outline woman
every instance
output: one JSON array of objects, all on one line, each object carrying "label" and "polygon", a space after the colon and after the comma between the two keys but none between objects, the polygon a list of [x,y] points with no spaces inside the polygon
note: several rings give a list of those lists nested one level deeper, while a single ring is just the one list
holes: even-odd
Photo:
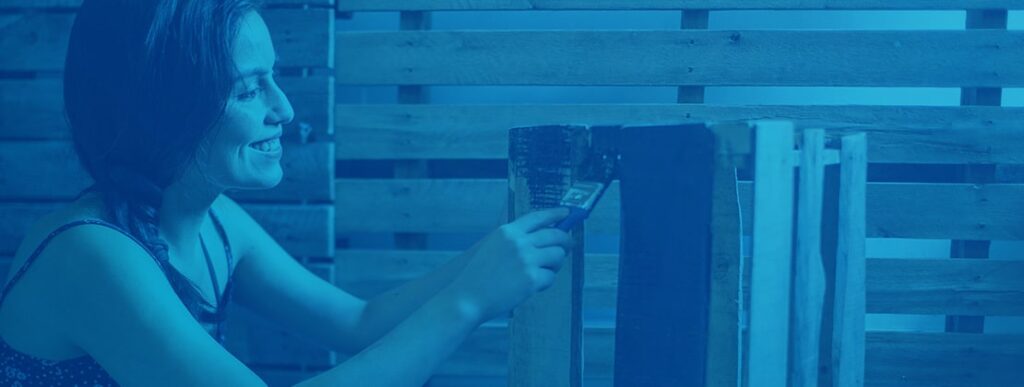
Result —
[{"label": "woman", "polygon": [[300,385],[421,386],[435,369],[480,323],[504,313],[534,293],[550,285],[572,241],[567,234],[547,226],[563,218],[567,211],[553,210],[532,213],[491,233],[470,250],[431,274],[366,302],[330,285],[302,268],[239,206],[221,193],[229,189],[266,189],[281,181],[281,127],[293,118],[292,107],[273,79],[275,54],[267,28],[250,0],[85,0],[71,33],[65,76],[65,109],[80,160],[96,183],[69,206],[36,222],[21,245],[0,299],[0,384],[28,386],[114,385],[135,386],[263,386],[262,381],[221,346],[224,306],[233,300],[333,349],[359,354]]}]

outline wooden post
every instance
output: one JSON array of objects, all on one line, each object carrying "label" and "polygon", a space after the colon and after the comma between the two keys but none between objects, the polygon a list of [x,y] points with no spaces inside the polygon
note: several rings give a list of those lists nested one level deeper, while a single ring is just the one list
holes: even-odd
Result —
[{"label": "wooden post", "polygon": [[866,267],[865,249],[866,231],[867,140],[864,134],[844,136],[842,141],[839,202],[838,237],[835,269],[834,304],[832,332],[832,385],[836,387],[860,387],[864,385],[865,363]]},{"label": "wooden post", "polygon": [[[514,310],[510,324],[509,387],[579,387],[582,383],[582,352],[583,230],[581,226],[573,231],[576,241],[575,247],[550,288],[536,295]],[[578,176],[580,166],[588,150],[587,129],[580,126],[544,126],[514,129],[510,132],[509,167],[510,189],[510,214],[512,219],[539,209],[556,207],[564,193]]]},{"label": "wooden post", "polygon": [[[394,165],[394,177],[400,179],[426,178],[430,175],[427,160],[397,160]],[[432,22],[431,14],[427,12],[415,11],[400,12],[400,29],[404,31],[430,30]],[[419,104],[430,103],[429,90],[426,86],[416,85],[403,85],[398,87],[398,94],[397,99],[399,104]],[[395,233],[394,238],[395,248],[400,249],[421,250],[427,248],[427,235],[420,233]]]},{"label": "wooden post", "polygon": [[[1006,29],[1008,25],[1008,10],[985,10],[983,11],[967,11],[966,29]],[[1002,98],[1002,88],[962,88],[961,93],[961,106],[1000,106]],[[951,258],[963,258],[984,259],[988,258],[991,241],[952,240],[951,245]],[[984,316],[946,316],[946,332],[980,333],[984,331]],[[978,184],[989,183],[993,181],[996,173],[994,165],[972,165],[962,167],[962,181],[966,183],[974,183]]]},{"label": "wooden post", "polygon": [[794,129],[792,123],[767,121],[758,123],[755,134],[756,142],[755,158],[753,238],[751,266],[749,361],[746,382],[751,387],[774,387],[787,385],[789,320],[792,257],[794,157],[793,144]]},{"label": "wooden post", "polygon": [[705,386],[710,279],[712,210],[715,153],[715,135],[702,124],[683,126],[629,127],[623,131],[621,179],[622,230],[616,327],[614,380],[616,386]]},{"label": "wooden post", "polygon": [[791,345],[793,363],[790,370],[790,382],[793,387],[817,387],[818,379],[819,350],[825,290],[825,277],[821,254],[821,237],[825,165],[824,156],[825,135],[823,130],[806,130],[803,134],[803,141],[800,157],[799,199],[797,207],[797,240],[793,287],[793,313]]}]

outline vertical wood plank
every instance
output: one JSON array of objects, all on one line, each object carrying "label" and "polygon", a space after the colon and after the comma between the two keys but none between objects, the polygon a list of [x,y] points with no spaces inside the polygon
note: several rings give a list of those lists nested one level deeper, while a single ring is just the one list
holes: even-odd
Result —
[{"label": "vertical wood plank", "polygon": [[[741,372],[741,301],[742,233],[741,216],[737,189],[736,166],[736,154],[749,154],[751,128],[745,123],[733,126],[719,125],[715,127],[717,152],[716,156],[713,189],[711,236],[711,255],[707,368],[707,386],[719,386],[738,387]],[[736,150],[737,145],[744,148]]]},{"label": "vertical wood plank", "polygon": [[844,137],[842,141],[839,204],[839,226],[835,270],[834,304],[832,332],[832,385],[836,387],[862,387],[864,383],[865,363],[866,268],[865,247],[866,235],[867,138],[863,133]]},{"label": "vertical wood plank", "polygon": [[[1008,12],[1004,10],[967,11],[965,27],[969,29],[1006,29],[1008,25]],[[998,88],[963,88],[961,92],[961,106],[1001,106],[1002,90]],[[951,258],[965,258],[988,259],[991,241],[952,240],[951,245]],[[985,324],[983,316],[946,316],[946,332],[983,333]],[[996,167],[992,165],[972,165],[962,167],[963,181],[969,183],[985,183],[992,182],[995,178]]]},{"label": "vertical wood plank", "polygon": [[[395,162],[394,169],[394,177],[399,179],[426,178],[430,175],[427,160],[400,160]],[[429,30],[432,25],[432,18],[429,12],[409,11],[400,13],[400,30]],[[429,90],[427,86],[412,85],[398,86],[398,104],[420,104],[429,103]],[[394,237],[395,247],[399,249],[427,249],[427,235],[420,233],[396,233]]]},{"label": "vertical wood plank", "polygon": [[791,346],[792,350],[791,381],[793,387],[817,387],[819,350],[825,289],[825,276],[821,253],[821,236],[824,184],[824,172],[825,164],[823,159],[825,138],[824,131],[819,129],[804,131],[802,148],[800,154],[799,191],[797,209],[797,240],[793,287],[793,312]]},{"label": "vertical wood plank", "polygon": [[710,279],[712,208],[715,161],[715,136],[704,125],[627,128],[623,134],[621,179],[622,237],[617,300],[614,379],[616,386],[705,386]]},{"label": "vertical wood plank", "polygon": [[791,122],[765,121],[757,123],[755,157],[753,239],[752,243],[749,339],[749,362],[746,381],[750,387],[772,387],[783,386],[787,384],[789,329],[789,313],[791,288],[794,162],[793,141],[794,130]]},{"label": "vertical wood plank", "polygon": [[[534,296],[514,310],[509,326],[510,337],[508,386],[513,387],[580,387],[582,382],[582,360],[583,232],[582,226],[573,231],[576,242],[573,250],[550,288]],[[515,218],[535,210],[559,206],[560,198],[578,176],[579,168],[587,150],[587,130],[580,126],[543,126],[511,129],[509,142],[510,216]]]},{"label": "vertical wood plank", "polygon": [[[704,30],[708,29],[709,15],[709,11],[705,10],[687,10],[681,12],[681,22],[680,27],[684,30]],[[701,86],[682,86],[677,88],[677,103],[698,104],[704,103],[705,97],[705,87]]]}]

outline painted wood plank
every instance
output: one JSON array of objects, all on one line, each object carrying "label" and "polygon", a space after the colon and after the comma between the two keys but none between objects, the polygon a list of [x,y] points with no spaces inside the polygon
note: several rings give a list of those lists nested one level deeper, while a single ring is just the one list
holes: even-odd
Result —
[{"label": "painted wood plank", "polygon": [[[509,325],[510,347],[508,359],[509,371],[509,386],[521,387],[546,386],[578,387],[582,384],[583,366],[582,298],[584,265],[583,256],[583,230],[581,225],[572,231],[576,242],[553,283],[548,289],[531,297],[513,310]],[[586,128],[578,126],[518,128],[510,131],[509,150],[510,154],[508,190],[511,216],[518,217],[536,210],[558,206],[561,197],[581,173],[581,164],[588,149],[588,133]]]},{"label": "painted wood plank", "polygon": [[756,131],[754,206],[752,245],[749,332],[749,364],[746,379],[747,384],[751,387],[786,385],[788,365],[786,353],[789,347],[789,310],[791,294],[792,245],[794,192],[793,127],[790,122],[759,122]]},{"label": "painted wood plank", "polygon": [[[81,6],[83,0],[0,0],[0,9],[26,9],[49,8],[77,8]],[[271,0],[263,2],[264,6],[301,5],[314,5],[325,6],[334,5],[335,0]]]},{"label": "painted wood plank", "polygon": [[662,126],[625,128],[622,133],[621,156],[622,233],[615,346],[615,384],[625,386],[694,386],[706,384],[707,342],[711,254],[713,191],[716,151],[714,134],[702,124],[697,127]]},{"label": "painted wood plank", "polygon": [[[60,78],[41,78],[39,79],[0,79],[0,139],[70,139],[70,134],[64,116],[62,93],[62,82]],[[289,98],[295,111],[295,120],[285,127],[285,136],[300,139],[301,128],[308,127],[309,135],[304,136],[307,141],[332,141],[334,132],[333,111],[334,102],[333,89],[333,77],[326,76],[304,77],[282,77],[277,80]]]},{"label": "painted wood plank", "polygon": [[[0,15],[0,52],[11,53],[0,57],[0,71],[62,71],[71,27],[74,19],[74,13],[30,12],[26,13],[5,13]],[[334,11],[325,8],[297,9],[266,9],[261,13],[272,32],[272,39],[280,59],[278,67],[332,68],[334,61]]]},{"label": "painted wood plank", "polygon": [[[833,381],[832,385],[836,387],[861,387],[864,383],[864,377],[866,293],[866,222],[867,140],[864,134],[844,136],[842,140],[839,192],[838,238],[836,251],[831,348],[831,370]],[[913,283],[917,281],[910,281],[902,284]]]},{"label": "painted wood plank", "polygon": [[[243,207],[292,255],[298,257],[330,257],[334,256],[333,209],[330,205],[282,205],[244,204]],[[31,225],[41,217],[59,208],[63,204],[57,203],[19,203],[5,202],[0,204],[0,219],[5,219],[0,224],[0,255],[13,255]]]},{"label": "painted wood plank", "polygon": [[1019,87],[1024,85],[1024,70],[1019,66],[1024,46],[1021,31],[963,31],[440,31],[418,32],[338,32],[337,77],[341,85],[551,85],[778,86]]},{"label": "painted wood plank", "polygon": [[[70,200],[92,182],[79,164],[70,141],[0,141],[0,200]],[[281,163],[284,170],[284,177],[281,183],[273,189],[256,191],[240,191],[229,194],[234,198],[246,201],[300,201],[327,202],[333,200],[334,178],[333,143],[311,143],[307,144],[284,144],[285,150]]]},{"label": "painted wood plank", "polygon": [[768,119],[794,120],[799,127],[824,127],[834,130],[870,133],[869,160],[873,162],[894,163],[985,163],[1024,164],[1024,139],[1019,134],[1019,128],[1024,126],[1024,108],[996,107],[830,106],[743,106],[652,104],[602,104],[598,105],[439,105],[417,106],[385,105],[339,105],[336,110],[338,157],[342,159],[496,159],[507,158],[507,128],[557,122],[583,122],[596,125],[641,124],[671,124],[696,121],[720,121]]},{"label": "painted wood plank", "polygon": [[749,10],[784,10],[793,9],[816,10],[943,10],[983,9],[1024,9],[1024,5],[1014,0],[903,0],[897,1],[875,0],[677,0],[477,0],[473,1],[451,0],[336,0],[339,11],[456,11],[479,10]]},{"label": "painted wood plank", "polygon": [[821,343],[822,319],[826,286],[824,267],[822,261],[822,223],[823,219],[825,164],[824,156],[825,134],[824,130],[816,129],[804,131],[802,138],[801,149],[799,153],[799,168],[796,237],[796,251],[793,268],[793,298],[792,331],[790,339],[792,362],[789,368],[791,385],[799,387],[814,387],[818,386],[819,348]]}]

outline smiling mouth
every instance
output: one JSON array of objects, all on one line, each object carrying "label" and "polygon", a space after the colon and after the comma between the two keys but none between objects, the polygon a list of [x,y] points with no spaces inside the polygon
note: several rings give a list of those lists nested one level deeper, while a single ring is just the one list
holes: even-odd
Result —
[{"label": "smiling mouth", "polygon": [[280,138],[272,138],[270,139],[249,144],[249,147],[255,150],[260,152],[271,153],[276,152],[281,150],[281,145]]}]

